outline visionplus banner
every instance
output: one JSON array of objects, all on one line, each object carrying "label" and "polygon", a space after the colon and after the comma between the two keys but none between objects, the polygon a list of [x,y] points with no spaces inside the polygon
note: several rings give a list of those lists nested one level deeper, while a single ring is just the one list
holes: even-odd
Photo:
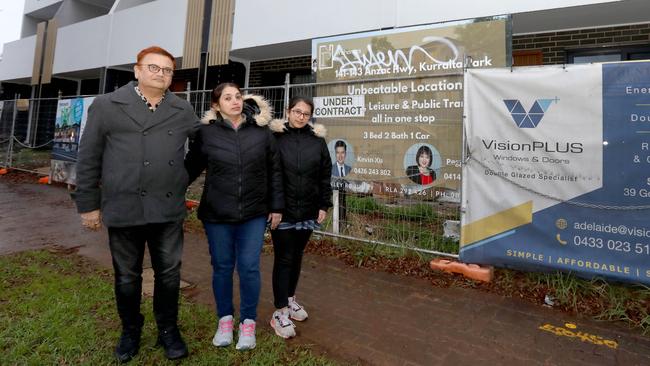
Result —
[{"label": "visionplus banner", "polygon": [[[463,71],[466,67],[483,68],[508,66],[510,51],[510,17],[496,17],[488,19],[438,24],[317,39],[312,42],[313,68],[319,83],[328,83],[316,89],[314,117],[327,126],[331,156],[339,158],[338,166],[345,168],[354,179],[375,182],[374,193],[429,195],[459,200],[463,101]],[[429,189],[443,187],[448,189]]]},{"label": "visionplus banner", "polygon": [[513,69],[469,70],[466,76],[465,102],[467,117],[465,127],[470,157],[463,169],[463,206],[460,259],[465,262],[529,269],[557,269],[574,272],[586,277],[601,276],[617,280],[650,284],[650,100],[650,63],[638,62]]}]

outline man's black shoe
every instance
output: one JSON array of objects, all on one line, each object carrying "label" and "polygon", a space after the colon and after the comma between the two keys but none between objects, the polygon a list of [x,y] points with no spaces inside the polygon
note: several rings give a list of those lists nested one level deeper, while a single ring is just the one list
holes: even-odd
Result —
[{"label": "man's black shoe", "polygon": [[121,335],[115,350],[115,355],[120,363],[124,363],[129,362],[132,358],[136,356],[139,350],[142,329],[144,322],[144,318],[142,314],[137,314],[137,317],[132,321],[123,322],[122,334]]},{"label": "man's black shoe", "polygon": [[174,327],[169,328],[159,331],[158,342],[159,345],[162,345],[165,351],[165,356],[171,360],[183,358],[188,356],[188,350],[186,345],[182,338],[178,327],[174,326]]},{"label": "man's black shoe", "polygon": [[115,355],[120,363],[124,363],[129,362],[132,358],[136,356],[139,350],[140,341],[141,333],[141,327],[128,327],[123,329],[121,336],[115,350]]}]

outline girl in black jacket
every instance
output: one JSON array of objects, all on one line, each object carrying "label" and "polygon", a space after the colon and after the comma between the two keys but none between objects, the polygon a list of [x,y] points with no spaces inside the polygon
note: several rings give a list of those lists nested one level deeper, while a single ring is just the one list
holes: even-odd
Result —
[{"label": "girl in black jacket", "polygon": [[264,233],[268,219],[274,229],[280,222],[284,203],[280,157],[275,140],[267,125],[271,118],[270,106],[263,98],[256,96],[243,96],[236,84],[224,83],[216,87],[212,93],[212,108],[202,120],[202,126],[191,144],[185,163],[191,182],[207,167],[207,173],[198,213],[207,234],[213,270],[213,287],[219,320],[218,328],[213,340],[214,346],[227,346],[233,342],[233,271],[236,264],[240,285],[240,316],[238,349],[251,349],[255,347],[255,324],[261,284],[259,265]]},{"label": "girl in black jacket", "polygon": [[271,231],[275,255],[272,281],[273,285],[275,311],[270,322],[277,335],[287,339],[295,336],[295,326],[291,320],[304,321],[308,315],[304,308],[296,302],[295,293],[300,273],[303,252],[313,230],[319,228],[331,206],[331,158],[324,138],[326,129],[321,125],[313,125],[309,123],[314,103],[306,97],[293,97],[287,110],[287,121],[275,120],[271,122],[271,128],[275,133],[282,161],[285,205],[281,222],[277,228]]}]

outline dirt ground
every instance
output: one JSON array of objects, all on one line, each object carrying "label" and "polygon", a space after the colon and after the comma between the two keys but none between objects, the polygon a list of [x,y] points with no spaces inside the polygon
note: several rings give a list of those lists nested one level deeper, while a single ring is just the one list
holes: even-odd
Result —
[{"label": "dirt ground", "polygon": [[[303,265],[299,295],[310,312],[310,320],[300,325],[298,341],[314,344],[326,354],[350,363],[380,365],[398,365],[465,364],[469,363],[527,365],[650,365],[650,338],[641,336],[638,329],[629,329],[622,323],[596,322],[586,315],[604,305],[586,300],[562,310],[541,306],[550,288],[544,283],[532,284],[529,275],[520,272],[497,271],[497,281],[487,284],[470,281],[459,276],[430,271],[426,262],[414,257],[385,258],[366,251],[361,256],[358,250],[317,239],[310,244]],[[64,248],[77,248],[80,255],[93,259],[102,266],[110,268],[111,260],[106,244],[106,233],[82,230],[65,186],[39,186],[35,176],[16,172],[0,177],[0,254],[58,245]],[[204,235],[199,231],[186,234],[182,278],[192,284],[192,290],[185,293],[195,301],[214,306],[211,288],[211,271]],[[274,257],[266,250],[262,257],[263,284],[259,312],[263,327],[273,310],[270,276]],[[607,340],[612,347],[606,346],[602,340]],[[638,305],[650,307],[647,302]]]},{"label": "dirt ground", "polygon": [[[514,270],[496,269],[494,281],[489,283],[470,280],[461,276],[431,270],[428,266],[426,260],[416,256],[406,256],[398,258],[389,258],[365,253],[361,256],[355,254],[350,248],[338,245],[328,238],[324,237],[314,241],[305,249],[308,253],[335,258],[339,259],[349,266],[381,271],[430,281],[433,286],[444,288],[454,287],[474,289],[507,297],[518,298],[537,305],[550,306],[544,302],[547,295],[553,294],[553,289],[547,283],[537,283],[531,285],[530,275],[524,272]],[[591,296],[579,296],[573,304],[563,304],[556,302],[555,308],[573,315],[595,316],[602,313],[610,304],[606,302],[604,298],[596,295]],[[36,175],[20,171],[13,171],[3,177],[3,180],[14,184],[33,183],[38,179]],[[188,189],[188,197],[199,201],[205,177],[201,175]],[[187,221],[186,230],[193,233],[203,232],[200,222]],[[643,319],[644,314],[637,312],[631,312],[625,315],[630,318],[631,323],[640,323]],[[640,306],[650,310],[650,297],[641,300]],[[52,183],[57,186],[67,187],[61,183]],[[267,251],[272,249],[267,242]],[[70,206],[71,202],[66,203]]]}]

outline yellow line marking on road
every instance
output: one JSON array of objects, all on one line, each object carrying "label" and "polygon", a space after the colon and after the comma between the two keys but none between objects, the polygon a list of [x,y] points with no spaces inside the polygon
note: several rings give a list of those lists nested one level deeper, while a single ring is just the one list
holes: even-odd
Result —
[{"label": "yellow line marking on road", "polygon": [[612,349],[618,349],[618,342],[614,340],[609,340],[599,336],[580,331],[574,331],[577,329],[577,325],[572,323],[565,323],[564,327],[555,326],[551,324],[545,323],[537,328],[555,335],[570,338],[576,338],[584,342],[591,343],[597,345],[605,346]]}]

